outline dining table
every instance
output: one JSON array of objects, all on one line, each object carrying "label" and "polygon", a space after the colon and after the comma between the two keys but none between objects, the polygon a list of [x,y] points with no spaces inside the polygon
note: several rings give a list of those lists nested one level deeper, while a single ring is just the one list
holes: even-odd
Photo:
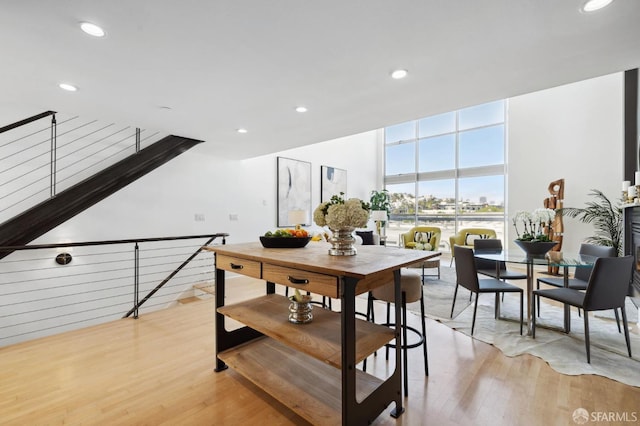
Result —
[{"label": "dining table", "polygon": [[[549,252],[543,255],[529,255],[520,250],[505,250],[500,251],[494,250],[475,250],[474,253],[475,258],[495,261],[496,267],[496,277],[500,280],[500,262],[512,264],[526,265],[526,283],[527,305],[526,317],[527,323],[527,335],[531,336],[533,331],[532,326],[532,318],[534,305],[533,290],[536,266],[544,266],[545,268],[554,267],[562,268],[564,287],[568,287],[569,281],[569,268],[592,267],[598,257],[575,253],[561,252]],[[570,319],[570,305],[564,304],[564,332],[569,333],[571,328]]]}]

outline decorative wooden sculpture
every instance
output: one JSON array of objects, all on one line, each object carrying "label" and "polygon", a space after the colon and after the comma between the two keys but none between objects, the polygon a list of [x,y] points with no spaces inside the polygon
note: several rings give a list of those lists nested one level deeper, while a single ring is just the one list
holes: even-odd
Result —
[{"label": "decorative wooden sculpture", "polygon": [[[548,189],[551,196],[543,200],[543,204],[545,208],[553,209],[555,210],[563,207],[564,195],[564,179],[560,179],[550,182]],[[550,239],[553,241],[557,241],[558,243],[551,251],[561,251],[563,236],[563,220],[561,215],[556,215],[552,225]],[[548,266],[548,273],[557,275],[559,268]],[[546,229],[545,233],[549,234],[550,229]]]}]

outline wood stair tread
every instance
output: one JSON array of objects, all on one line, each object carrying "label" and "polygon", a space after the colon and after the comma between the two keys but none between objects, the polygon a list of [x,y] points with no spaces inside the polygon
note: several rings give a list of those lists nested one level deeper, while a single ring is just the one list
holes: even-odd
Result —
[{"label": "wood stair tread", "polygon": [[207,283],[199,283],[193,285],[193,288],[210,294],[215,294],[215,284]]}]

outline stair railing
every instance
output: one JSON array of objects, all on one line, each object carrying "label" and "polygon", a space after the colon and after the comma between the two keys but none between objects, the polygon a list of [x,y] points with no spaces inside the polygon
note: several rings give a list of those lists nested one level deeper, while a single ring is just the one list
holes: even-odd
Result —
[{"label": "stair railing", "polygon": [[[0,207],[0,223],[41,202],[56,195],[59,191],[71,186],[126,157],[139,151],[144,143],[147,146],[165,136],[158,133],[116,124],[83,119],[78,116],[66,116],[54,111],[47,111],[0,128]],[[50,117],[50,122],[45,125],[42,121]]]},{"label": "stair railing", "polygon": [[0,263],[0,346],[118,319],[132,315],[138,319],[140,309],[147,312],[168,307],[185,297],[192,296],[195,283],[212,284],[215,280],[214,256],[201,250],[203,246],[211,244],[226,244],[227,233],[203,235],[66,243],[0,247],[0,251],[12,251]]}]

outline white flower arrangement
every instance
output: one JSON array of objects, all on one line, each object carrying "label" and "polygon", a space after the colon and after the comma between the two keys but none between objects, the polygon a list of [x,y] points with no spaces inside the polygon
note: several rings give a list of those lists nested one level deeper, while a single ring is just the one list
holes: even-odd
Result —
[{"label": "white flower arrangement", "polygon": [[313,217],[315,223],[319,226],[327,226],[331,229],[339,229],[348,227],[357,228],[361,228],[366,226],[369,218],[370,207],[368,203],[356,198],[352,198],[345,201],[343,197],[345,193],[340,193],[340,195],[334,195],[329,201],[321,203],[314,211]]},{"label": "white flower arrangement", "polygon": [[[517,239],[523,241],[551,241],[552,231],[552,224],[556,214],[556,210],[545,208],[539,208],[530,213],[525,211],[518,211],[512,221],[517,235]],[[523,231],[521,235],[517,227],[520,222],[523,226]]]}]

